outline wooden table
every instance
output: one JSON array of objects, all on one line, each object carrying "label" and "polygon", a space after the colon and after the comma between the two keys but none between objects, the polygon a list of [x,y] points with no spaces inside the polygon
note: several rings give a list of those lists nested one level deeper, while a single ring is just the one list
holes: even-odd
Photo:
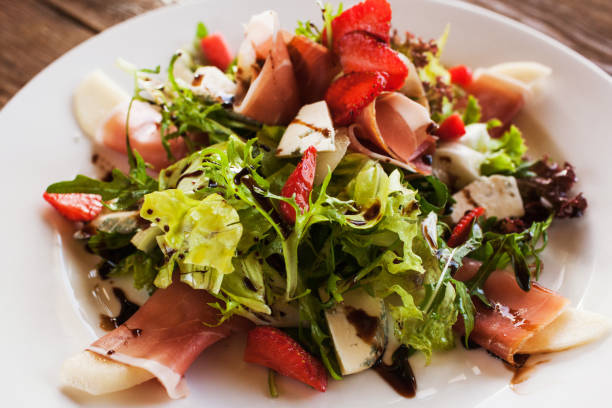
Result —
[{"label": "wooden table", "polygon": [[[37,73],[55,59],[79,43],[112,25],[145,11],[182,0],[0,0],[0,108],[4,105],[19,89]],[[522,22],[559,40],[596,63],[612,75],[612,0],[466,0]]]}]

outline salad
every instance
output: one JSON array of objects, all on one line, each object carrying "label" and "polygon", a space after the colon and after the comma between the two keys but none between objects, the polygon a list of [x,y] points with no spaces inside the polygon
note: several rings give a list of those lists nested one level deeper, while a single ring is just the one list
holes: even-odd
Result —
[{"label": "salad", "polygon": [[245,28],[245,37],[235,57],[220,33],[211,33],[199,23],[193,44],[174,52],[166,68],[140,69],[121,59],[120,65],[135,77],[132,98],[98,70],[83,80],[74,93],[75,118],[94,144],[96,163],[110,171],[100,179],[83,176],[49,185],[43,197],[78,228],[74,236],[101,259],[97,274],[102,278],[131,276],[135,287],[151,295],[141,307],[127,299],[119,288],[115,292],[124,307],[118,316],[105,316],[108,333],[67,361],[62,369],[62,382],[93,394],[116,392],[156,377],[172,399],[188,395],[184,375],[191,364],[209,345],[238,332],[247,333],[244,361],[270,368],[269,393],[276,396],[275,372],[325,392],[329,378],[336,380],[373,368],[404,396],[414,395],[417,386],[408,358],[421,352],[430,362],[438,352],[459,346],[482,347],[515,368],[523,365],[528,355],[568,349],[602,337],[611,325],[603,316],[570,307],[568,299],[536,283],[544,268],[540,256],[548,241],[547,229],[559,218],[579,218],[587,208],[586,198],[571,191],[577,179],[573,166],[529,155],[523,136],[512,121],[551,70],[535,62],[516,62],[472,70],[464,65],[445,67],[440,60],[449,31],[430,41],[391,29],[391,7],[385,0],[366,0],[350,8],[322,6],[322,24],[300,20],[294,32],[282,30],[274,10],[253,16]]}]

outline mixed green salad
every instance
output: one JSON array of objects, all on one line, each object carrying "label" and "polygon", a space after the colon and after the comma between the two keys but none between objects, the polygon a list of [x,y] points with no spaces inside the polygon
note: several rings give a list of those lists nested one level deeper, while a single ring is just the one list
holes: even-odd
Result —
[{"label": "mixed green salad", "polygon": [[[435,148],[423,153],[419,160],[433,165],[433,172],[416,172],[350,149],[338,163],[304,193],[284,194],[284,186],[302,164],[302,157],[278,157],[277,150],[287,126],[265,124],[234,111],[231,101],[221,101],[194,93],[193,89],[175,77],[175,64],[186,59],[191,70],[208,63],[199,48],[174,53],[164,75],[162,68],[133,70],[136,88],[131,103],[144,102],[161,112],[161,138],[171,165],[154,174],[126,135],[129,173],[115,169],[103,180],[83,176],[48,186],[47,194],[87,193],[100,195],[104,208],[96,220],[81,224],[78,235],[88,250],[101,258],[99,269],[106,276],[132,275],[134,287],[152,292],[169,287],[175,279],[215,296],[220,324],[237,314],[258,324],[280,327],[310,353],[321,359],[330,376],[337,379],[350,372],[335,346],[329,313],[359,289],[382,304],[378,318],[386,331],[384,343],[376,344],[362,364],[373,365],[394,338],[396,354],[422,352],[429,361],[435,351],[453,349],[462,333],[466,345],[475,322],[475,302],[490,303],[482,288],[493,271],[510,267],[520,288],[527,292],[542,270],[540,255],[547,242],[547,231],[555,217],[580,216],[587,205],[582,197],[567,194],[576,179],[571,165],[558,166],[547,159],[530,159],[521,130],[495,118],[482,121],[481,104],[440,61],[449,30],[438,40],[425,41],[412,35],[392,35],[388,46],[412,63],[423,88],[432,123],[431,132],[438,146],[456,142],[436,133],[450,117],[459,117],[466,129],[460,143],[480,156],[477,178],[500,176],[514,178],[522,199],[524,216],[499,218],[479,211],[463,222],[451,217],[459,188],[449,169],[443,177],[437,171]],[[327,47],[332,47],[332,23],[340,13],[325,5],[323,26],[319,30],[311,21],[299,22],[295,34]],[[464,282],[453,277],[467,257],[482,263],[475,275]],[[171,140],[183,140],[189,151],[184,158],[175,157],[170,146]],[[152,93],[145,78],[160,78],[164,86]],[[228,79],[236,80],[236,60],[224,71]],[[203,24],[198,25],[196,44],[209,34]],[[451,234],[463,234],[450,245]],[[497,129],[499,137],[490,136]]]}]

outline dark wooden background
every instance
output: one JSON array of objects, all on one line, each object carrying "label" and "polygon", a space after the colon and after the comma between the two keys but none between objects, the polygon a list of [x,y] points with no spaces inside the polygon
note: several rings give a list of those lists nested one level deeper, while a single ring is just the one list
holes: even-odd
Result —
[{"label": "dark wooden background", "polygon": [[[55,59],[76,45],[106,28],[142,12],[182,0],[0,0],[0,108],[37,73]],[[596,63],[612,75],[612,0],[466,0],[522,22],[559,40]]]}]

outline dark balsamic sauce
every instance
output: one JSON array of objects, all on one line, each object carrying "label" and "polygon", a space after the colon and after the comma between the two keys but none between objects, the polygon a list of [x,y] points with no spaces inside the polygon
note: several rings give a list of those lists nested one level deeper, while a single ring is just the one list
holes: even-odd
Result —
[{"label": "dark balsamic sauce", "polygon": [[250,169],[245,167],[236,174],[234,178],[234,183],[238,185],[242,184],[250,190],[255,200],[256,200],[263,210],[267,212],[275,223],[279,225],[284,238],[287,238],[291,232],[291,228],[276,210],[273,206],[271,200],[263,195],[260,191],[263,191],[252,178],[250,174]]},{"label": "dark balsamic sauce", "polygon": [[375,219],[380,216],[381,205],[380,201],[376,200],[365,212],[363,216],[365,218],[364,219],[369,221]]},{"label": "dark balsamic sauce", "polygon": [[412,398],[416,396],[417,385],[416,378],[409,362],[410,350],[405,346],[401,346],[394,354],[394,363],[390,366],[385,365],[380,359],[373,368],[397,393],[406,398]]},{"label": "dark balsamic sauce", "polygon": [[316,132],[317,132],[321,133],[324,137],[329,138],[331,135],[329,129],[323,128],[318,127],[312,124],[308,123],[296,118],[292,122],[292,123],[299,124],[308,128]]},{"label": "dark balsamic sauce", "polygon": [[181,175],[179,179],[177,180],[176,185],[178,186],[183,179],[190,177],[197,177],[203,174],[203,170],[197,170],[195,171]]},{"label": "dark balsamic sauce", "polygon": [[[123,324],[138,310],[140,306],[130,301],[126,296],[123,290],[116,287],[112,289],[113,293],[120,303],[120,311],[117,316],[113,317],[101,314],[100,317],[100,327],[106,331],[111,331]],[[139,331],[139,336],[142,330],[139,329],[133,329]],[[134,331],[132,333],[136,335]]]},{"label": "dark balsamic sauce", "polygon": [[379,318],[368,315],[364,310],[348,306],[344,308],[347,310],[347,319],[356,330],[358,337],[368,343],[372,343],[376,334],[379,324]]},{"label": "dark balsamic sauce", "polygon": [[192,86],[196,87],[201,85],[201,84],[203,80],[204,76],[200,74],[195,74],[192,81]]},{"label": "dark balsamic sauce", "polygon": [[251,291],[256,292],[257,290],[257,289],[249,278],[245,276],[243,279],[243,282],[246,288]]}]

